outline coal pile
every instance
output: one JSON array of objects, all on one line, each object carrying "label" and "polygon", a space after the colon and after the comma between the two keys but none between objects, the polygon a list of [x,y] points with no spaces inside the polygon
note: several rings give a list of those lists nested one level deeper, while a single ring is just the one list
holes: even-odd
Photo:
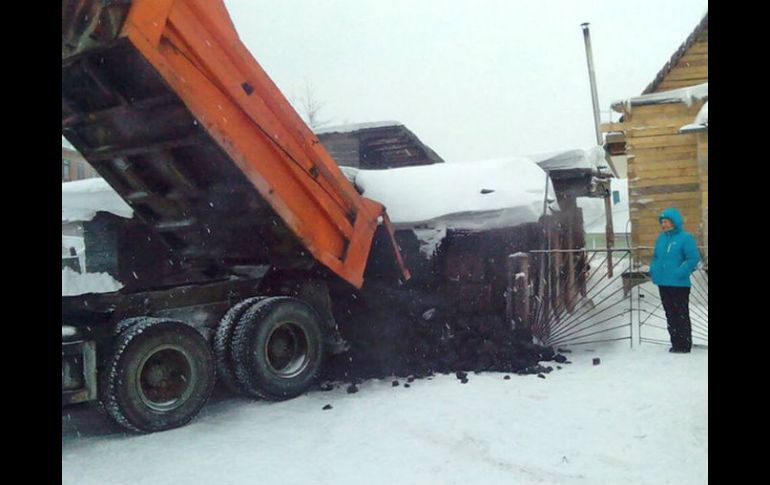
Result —
[{"label": "coal pile", "polygon": [[405,288],[371,287],[337,306],[343,307],[343,318],[337,317],[341,332],[350,345],[350,351],[329,358],[323,378],[329,380],[348,381],[387,377],[392,375],[412,381],[439,373],[456,373],[461,382],[467,382],[467,373],[491,371],[518,374],[545,374],[553,369],[541,366],[540,362],[556,360],[560,363],[567,361],[551,347],[537,346],[526,332],[515,334],[502,315],[467,315],[462,310],[463,302],[448,302],[436,291]]}]

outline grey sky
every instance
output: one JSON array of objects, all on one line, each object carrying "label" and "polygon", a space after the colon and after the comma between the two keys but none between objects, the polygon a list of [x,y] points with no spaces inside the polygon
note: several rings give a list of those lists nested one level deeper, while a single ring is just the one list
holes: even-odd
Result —
[{"label": "grey sky", "polygon": [[247,0],[224,0],[242,40],[287,97],[297,99],[307,81],[325,105],[320,116],[334,124],[395,120],[402,122],[447,161],[475,160],[591,146],[595,141],[592,110],[581,23],[590,22],[600,106],[606,122],[611,101],[640,94],[707,12],[707,0],[647,0],[643,1],[495,0],[285,0],[278,2]]}]

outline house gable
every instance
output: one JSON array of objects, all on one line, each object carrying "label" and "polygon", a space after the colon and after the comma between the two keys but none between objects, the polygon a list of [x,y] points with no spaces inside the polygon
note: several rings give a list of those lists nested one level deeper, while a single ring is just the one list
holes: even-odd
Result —
[{"label": "house gable", "polygon": [[696,85],[708,82],[708,15],[707,13],[698,25],[686,40],[657,74],[654,79],[647,87],[642,94],[647,94],[665,91]]}]

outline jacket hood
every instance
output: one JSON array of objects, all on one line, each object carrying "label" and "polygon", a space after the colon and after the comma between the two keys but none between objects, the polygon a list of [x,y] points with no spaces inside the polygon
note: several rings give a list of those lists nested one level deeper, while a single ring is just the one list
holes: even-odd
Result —
[{"label": "jacket hood", "polygon": [[673,224],[676,229],[682,229],[684,224],[683,218],[680,212],[675,208],[665,208],[660,214],[658,219],[660,223],[664,218],[670,220]]}]

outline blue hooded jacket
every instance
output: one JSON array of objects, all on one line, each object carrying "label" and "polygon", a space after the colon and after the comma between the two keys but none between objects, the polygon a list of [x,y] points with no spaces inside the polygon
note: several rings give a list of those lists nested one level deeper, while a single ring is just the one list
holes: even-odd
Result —
[{"label": "blue hooded jacket", "polygon": [[659,286],[690,287],[690,275],[697,267],[700,257],[694,237],[683,230],[683,219],[679,211],[674,208],[665,208],[659,216],[659,220],[669,219],[675,227],[669,231],[662,232],[656,240],[653,257],[650,267],[650,271],[653,283]]}]

